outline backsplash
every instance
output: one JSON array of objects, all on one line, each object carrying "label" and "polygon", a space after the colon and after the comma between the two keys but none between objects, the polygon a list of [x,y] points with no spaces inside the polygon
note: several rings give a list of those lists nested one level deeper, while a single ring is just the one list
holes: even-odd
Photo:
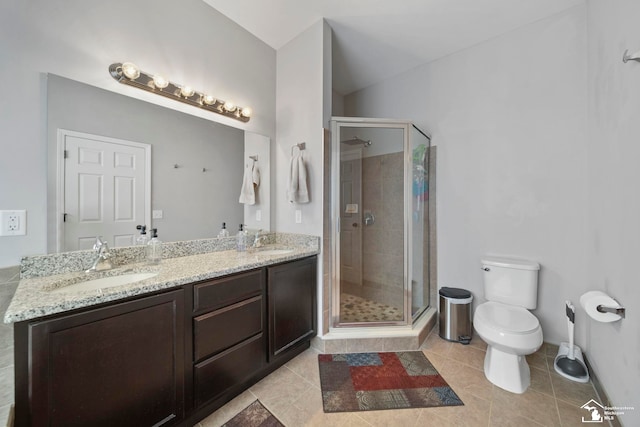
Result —
[{"label": "backsplash", "polygon": [[[90,267],[96,255],[93,250],[76,251],[25,257],[21,259],[20,278],[30,278],[81,271]],[[162,255],[163,259],[180,257],[220,251],[233,250],[236,246],[236,236],[222,238],[215,238],[163,243]],[[298,245],[319,247],[319,238],[315,236],[285,233],[264,233],[265,239],[264,244]],[[112,266],[116,267],[143,261],[145,257],[145,246],[131,246],[130,247],[110,248]]]}]

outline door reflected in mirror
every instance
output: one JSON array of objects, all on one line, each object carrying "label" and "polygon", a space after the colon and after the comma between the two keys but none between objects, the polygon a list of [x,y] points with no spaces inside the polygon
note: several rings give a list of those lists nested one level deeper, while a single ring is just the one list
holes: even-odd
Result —
[{"label": "door reflected in mirror", "polygon": [[[232,235],[241,222],[252,228],[270,230],[270,138],[54,75],[48,74],[47,79],[48,210],[48,253],[89,248],[96,235],[104,235],[112,247],[130,245],[137,236],[137,224],[158,229],[158,235],[164,242],[216,237],[224,221]],[[244,171],[251,161],[250,156],[259,159],[253,166],[259,169],[261,180],[255,188],[255,205],[243,205],[239,201]],[[104,151],[93,146],[99,142],[142,147],[135,155],[126,150]],[[111,224],[113,230],[101,226],[105,221]],[[84,165],[77,164],[80,157]],[[150,160],[145,157],[150,151]]]}]

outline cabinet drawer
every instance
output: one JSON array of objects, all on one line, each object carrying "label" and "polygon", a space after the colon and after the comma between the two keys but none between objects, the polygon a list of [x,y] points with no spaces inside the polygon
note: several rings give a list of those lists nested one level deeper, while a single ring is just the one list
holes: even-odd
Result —
[{"label": "cabinet drawer", "polygon": [[194,370],[195,405],[197,407],[219,396],[224,392],[233,387],[241,384],[265,366],[266,356],[264,335],[260,334],[226,351],[195,365]]},{"label": "cabinet drawer", "polygon": [[263,299],[261,295],[194,318],[194,360],[198,361],[208,356],[233,346],[248,338],[261,332],[263,328]]},{"label": "cabinet drawer", "polygon": [[259,294],[262,292],[264,280],[264,271],[262,269],[249,272],[230,276],[194,285],[194,311],[198,312],[207,309],[214,309],[238,302]]}]

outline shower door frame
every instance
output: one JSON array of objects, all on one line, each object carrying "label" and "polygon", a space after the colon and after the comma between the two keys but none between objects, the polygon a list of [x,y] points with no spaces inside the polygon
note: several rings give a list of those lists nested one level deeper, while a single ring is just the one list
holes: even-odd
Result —
[{"label": "shower door frame", "polygon": [[[412,291],[411,287],[413,262],[411,252],[413,246],[411,212],[411,187],[412,183],[411,168],[410,132],[412,123],[406,120],[367,118],[347,117],[331,117],[331,124],[332,139],[331,144],[331,238],[331,301],[329,330],[341,330],[345,328],[364,328],[384,326],[411,328],[414,320],[411,311]],[[404,161],[403,180],[403,210],[404,214],[403,229],[404,234],[403,249],[404,269],[403,278],[403,321],[351,322],[340,322],[340,291],[341,281],[340,264],[340,159],[340,132],[343,127],[393,128],[403,130],[403,157]]]}]

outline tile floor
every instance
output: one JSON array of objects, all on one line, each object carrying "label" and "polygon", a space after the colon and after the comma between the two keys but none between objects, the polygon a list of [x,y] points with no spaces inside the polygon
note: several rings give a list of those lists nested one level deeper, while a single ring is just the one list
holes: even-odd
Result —
[{"label": "tile floor", "polygon": [[3,324],[2,319],[17,286],[19,279],[19,267],[12,267],[0,269],[0,426],[4,427],[9,414],[10,408],[14,401],[14,379],[13,344],[13,325]]},{"label": "tile floor", "polygon": [[198,427],[212,427],[222,425],[257,398],[287,427],[316,426],[378,426],[382,427],[437,426],[519,426],[582,426],[581,417],[588,414],[579,407],[589,400],[597,397],[591,384],[582,384],[570,381],[556,374],[553,368],[553,361],[558,347],[546,344],[536,353],[528,357],[532,375],[532,385],[523,395],[512,394],[492,385],[484,376],[483,365],[486,346],[478,337],[474,337],[471,344],[467,346],[442,340],[435,329],[421,347],[429,359],[464,402],[466,406],[327,414],[323,413],[316,351],[308,350],[245,392],[213,414],[199,423]]},{"label": "tile floor", "polygon": [[[382,426],[386,427],[433,426],[582,426],[581,417],[586,414],[579,407],[590,399],[597,397],[591,385],[572,382],[556,374],[553,368],[553,359],[558,347],[545,344],[538,352],[528,357],[532,375],[532,385],[522,396],[506,392],[488,382],[483,373],[483,362],[486,346],[477,336],[469,346],[444,341],[438,336],[436,327],[421,348],[441,374],[466,404],[462,407],[452,407],[328,414],[323,413],[316,351],[308,350],[255,385],[209,417],[199,423],[197,427],[210,427],[222,425],[257,398],[288,427],[319,426]],[[13,326],[0,323],[0,426],[4,426],[13,400]],[[4,314],[18,282],[18,268],[0,269],[0,315]]]},{"label": "tile floor", "polygon": [[342,293],[340,299],[341,308],[340,315],[341,322],[369,322],[392,321],[403,321],[403,311],[395,307],[353,295],[346,293]]}]

